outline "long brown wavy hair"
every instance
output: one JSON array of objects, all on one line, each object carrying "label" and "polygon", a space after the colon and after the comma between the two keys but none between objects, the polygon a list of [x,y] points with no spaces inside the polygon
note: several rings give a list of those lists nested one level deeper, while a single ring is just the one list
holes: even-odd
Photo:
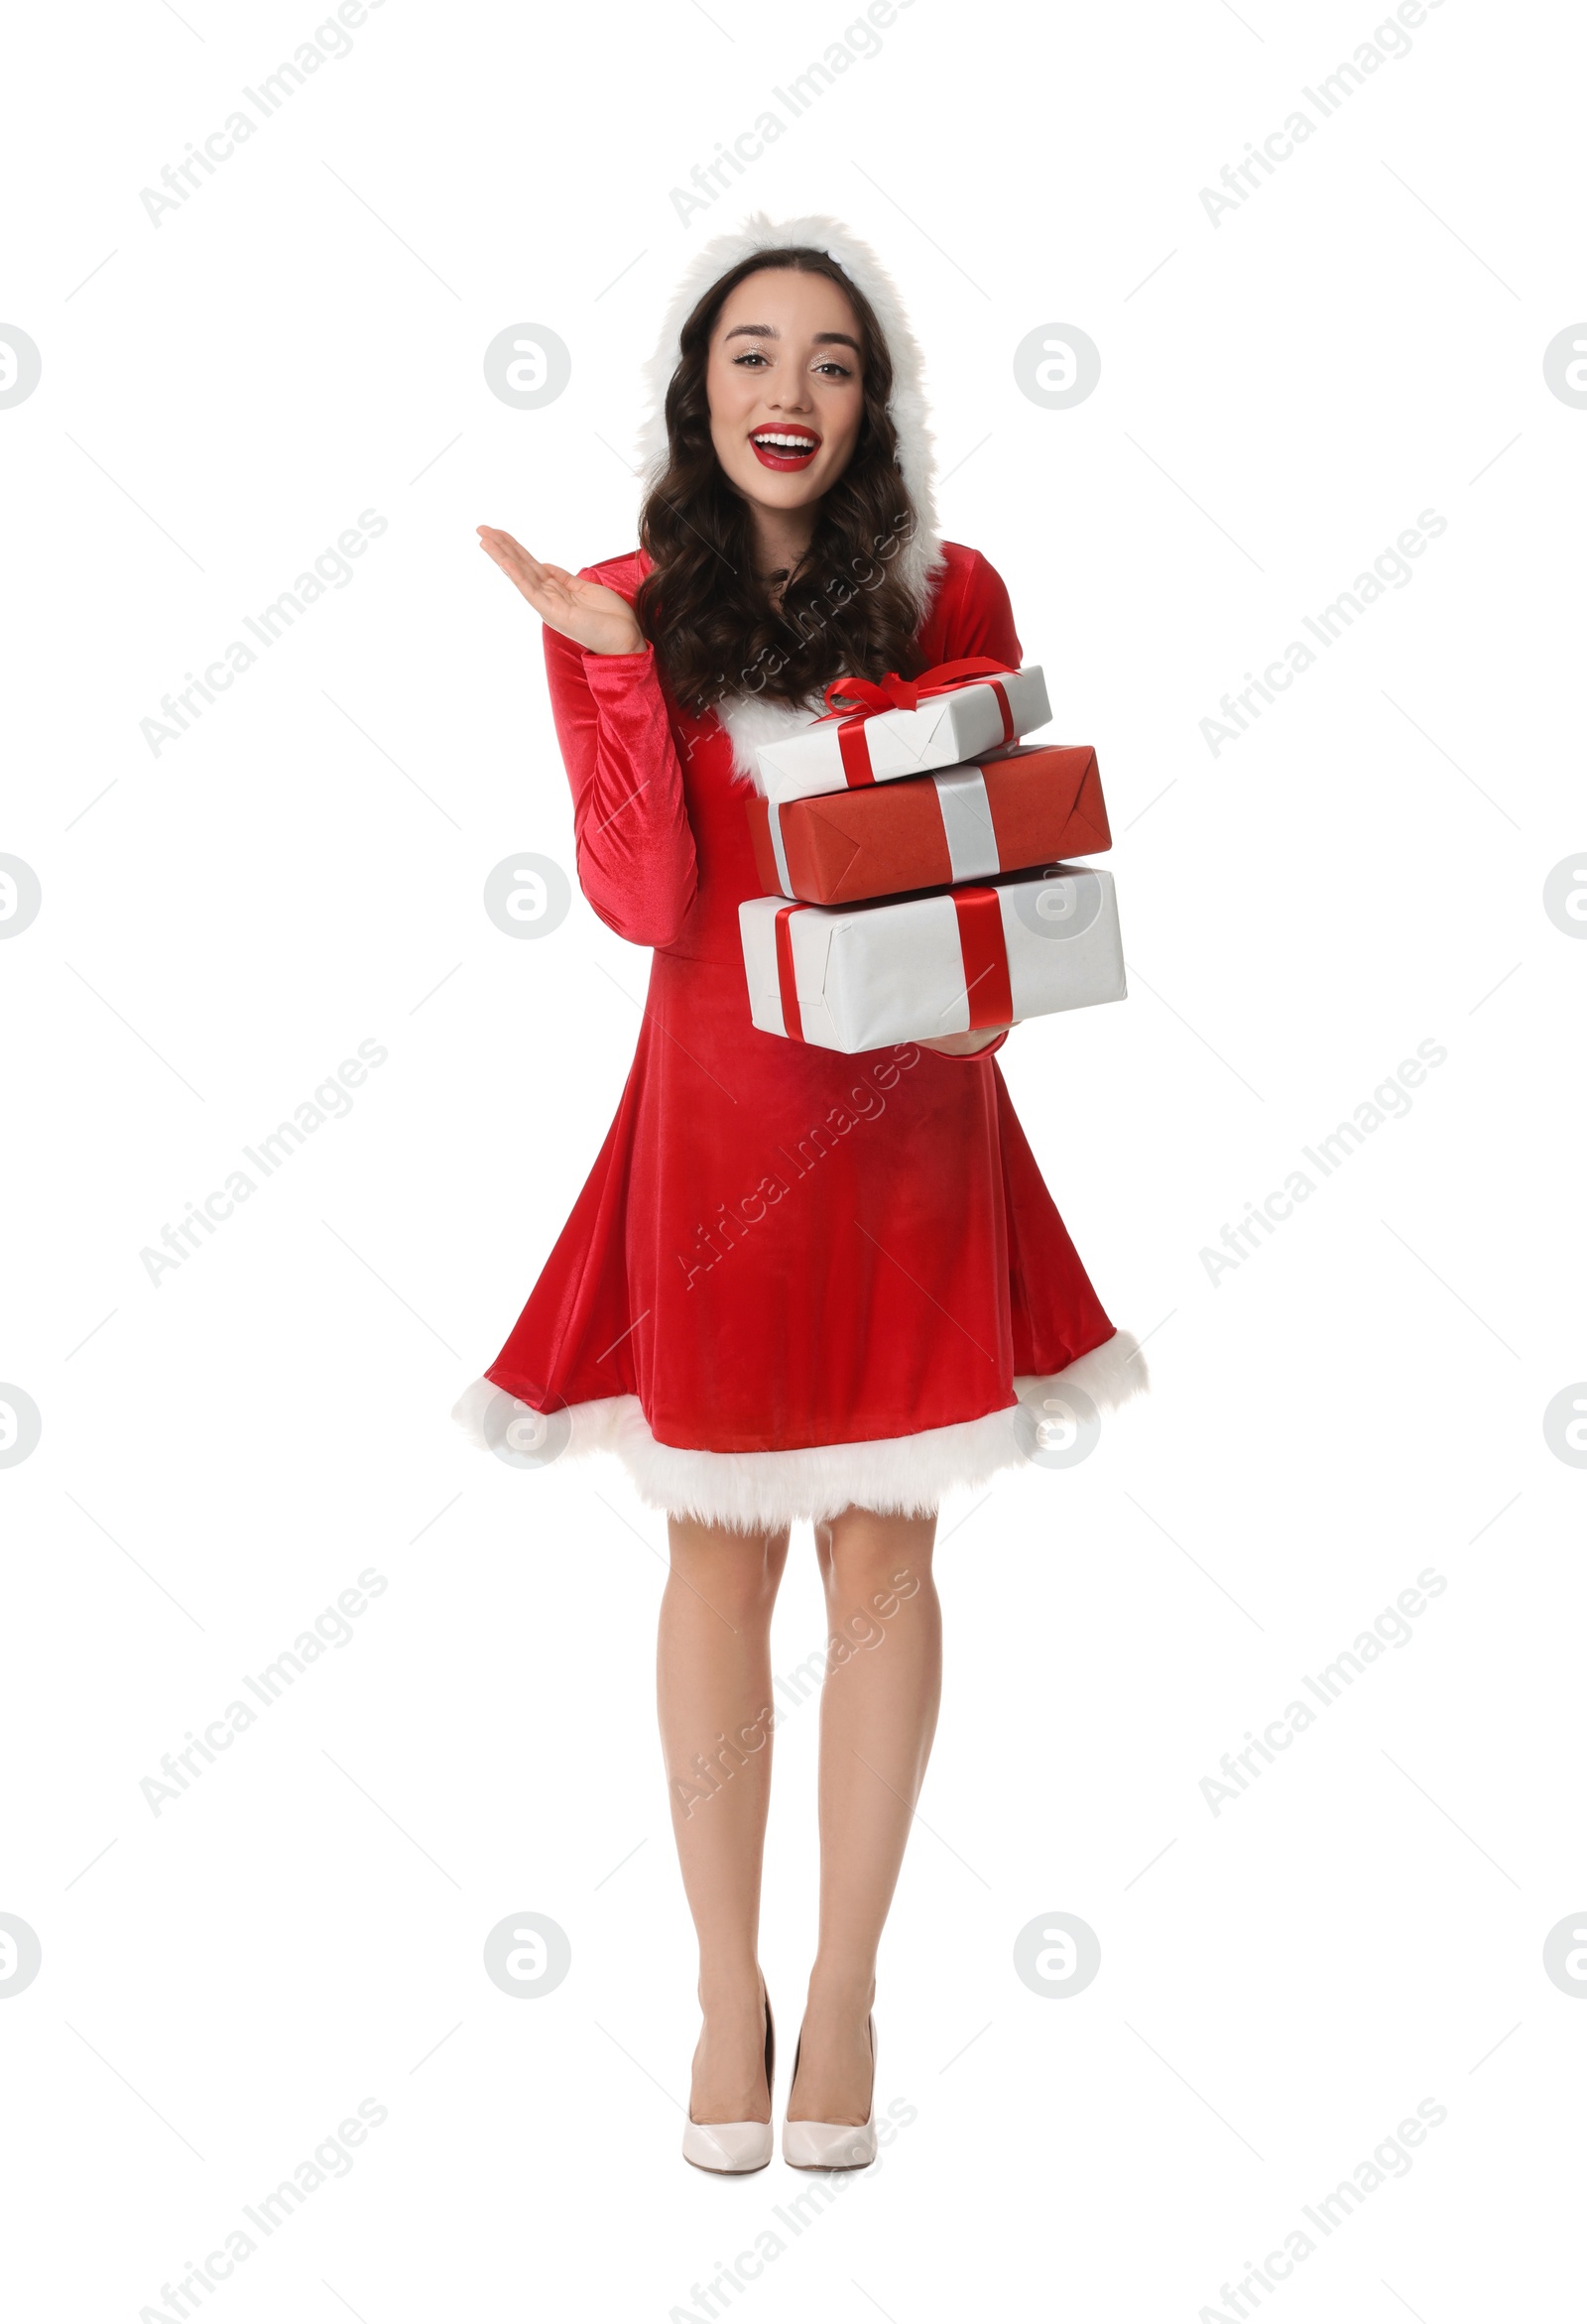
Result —
[{"label": "long brown wavy hair", "polygon": [[[914,642],[920,609],[896,567],[897,553],[918,524],[897,457],[898,437],[888,407],[893,383],[891,354],[871,304],[835,261],[814,248],[797,246],[754,252],[729,270],[700,299],[680,329],[679,358],[664,400],[669,456],[642,509],[639,540],[653,563],[635,599],[637,616],[679,705],[699,713],[730,693],[747,692],[793,704],[803,702],[835,675],[914,674],[920,666]],[[756,575],[755,536],[748,504],[729,483],[712,445],[705,374],[710,338],[725,300],[744,278],[771,268],[825,275],[842,290],[856,315],[862,354],[864,413],[851,461],[819,502],[810,550],[789,578],[779,608]]]}]

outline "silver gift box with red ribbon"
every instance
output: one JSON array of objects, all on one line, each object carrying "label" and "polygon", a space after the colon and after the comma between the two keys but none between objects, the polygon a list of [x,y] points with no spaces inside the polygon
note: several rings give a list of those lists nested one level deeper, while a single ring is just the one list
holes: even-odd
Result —
[{"label": "silver gift box with red ribbon", "polygon": [[953,1035],[1126,998],[1126,983],[1114,884],[1108,870],[1060,863],[943,892],[836,908],[792,904],[773,896],[746,900],[738,910],[752,1020],[760,1031],[847,1053]]},{"label": "silver gift box with red ribbon", "polygon": [[972,761],[1045,724],[1052,716],[1040,666],[1014,672],[985,657],[940,664],[910,680],[893,672],[880,681],[851,677],[835,680],[826,688],[827,715],[784,740],[760,747],[757,755],[764,795],[774,802],[818,795],[873,783],[893,781]]}]

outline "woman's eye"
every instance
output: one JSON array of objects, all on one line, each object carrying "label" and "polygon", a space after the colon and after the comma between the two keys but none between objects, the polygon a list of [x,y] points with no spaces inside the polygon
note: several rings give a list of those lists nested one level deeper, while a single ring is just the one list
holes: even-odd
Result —
[{"label": "woman's eye", "polygon": [[736,365],[744,366],[749,365],[764,365],[767,359],[758,351],[752,349],[734,360]]},{"label": "woman's eye", "polygon": [[817,366],[817,370],[834,374],[838,377],[845,378],[852,376],[851,368],[834,359],[827,359]]}]

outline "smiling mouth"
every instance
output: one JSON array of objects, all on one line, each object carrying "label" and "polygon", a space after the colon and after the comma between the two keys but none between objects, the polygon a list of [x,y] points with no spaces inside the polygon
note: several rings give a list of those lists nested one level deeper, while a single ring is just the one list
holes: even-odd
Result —
[{"label": "smiling mouth", "polygon": [[752,448],[763,465],[776,470],[794,471],[807,467],[820,447],[820,438],[811,431],[800,428],[764,428],[754,432],[750,439]]}]

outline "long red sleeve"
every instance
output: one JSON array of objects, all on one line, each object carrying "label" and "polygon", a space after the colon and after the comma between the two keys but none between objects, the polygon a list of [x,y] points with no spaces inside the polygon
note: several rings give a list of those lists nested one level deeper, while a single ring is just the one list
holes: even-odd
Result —
[{"label": "long red sleeve", "polygon": [[621,655],[593,654],[548,626],[544,639],[551,710],[573,797],[576,861],[580,887],[597,916],[627,941],[663,949],[674,943],[694,900],[697,876],[694,843],[686,812],[683,784],[653,650]]},{"label": "long red sleeve", "polygon": [[996,569],[980,552],[971,552],[956,586],[951,575],[928,620],[927,640],[933,662],[981,655],[1001,660],[1017,669],[1024,661],[1007,586]]}]

